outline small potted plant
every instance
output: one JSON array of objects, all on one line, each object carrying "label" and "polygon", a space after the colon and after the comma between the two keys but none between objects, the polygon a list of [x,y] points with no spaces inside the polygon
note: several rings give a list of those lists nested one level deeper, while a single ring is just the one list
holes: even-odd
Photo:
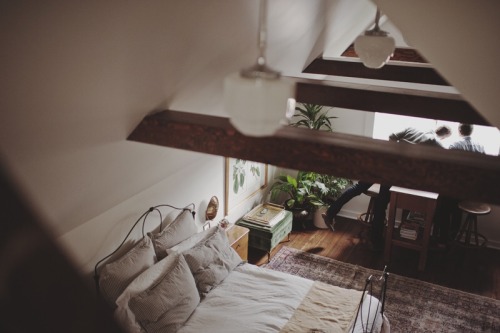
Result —
[{"label": "small potted plant", "polygon": [[312,104],[303,103],[296,106],[295,110],[297,111],[292,118],[295,118],[295,121],[290,124],[290,126],[297,127],[305,127],[314,130],[321,130],[326,131],[333,132],[333,128],[332,126],[331,119],[338,118],[334,116],[328,116],[328,110],[324,110],[324,106]]}]

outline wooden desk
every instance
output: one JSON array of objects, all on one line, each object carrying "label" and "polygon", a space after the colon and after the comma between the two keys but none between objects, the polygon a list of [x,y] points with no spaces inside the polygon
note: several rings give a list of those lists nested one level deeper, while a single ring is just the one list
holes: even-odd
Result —
[{"label": "wooden desk", "polygon": [[[390,261],[392,246],[399,246],[415,250],[420,252],[418,268],[420,271],[424,270],[426,262],[428,249],[429,245],[432,222],[436,206],[438,195],[437,193],[422,191],[393,186],[391,188],[391,197],[389,210],[388,225],[386,233],[385,248],[385,260],[387,263]],[[419,212],[424,214],[424,223],[423,230],[420,230],[419,234],[416,240],[412,240],[399,236],[399,230],[395,230],[395,221],[397,208],[413,212]]]}]

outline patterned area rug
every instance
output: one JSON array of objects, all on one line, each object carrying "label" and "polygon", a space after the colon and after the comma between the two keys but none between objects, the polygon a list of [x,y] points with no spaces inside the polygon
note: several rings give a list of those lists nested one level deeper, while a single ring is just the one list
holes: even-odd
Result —
[{"label": "patterned area rug", "polygon": [[[389,274],[385,307],[385,313],[391,324],[391,333],[408,332],[500,332],[500,301],[447,288],[394,274]],[[283,246],[273,257],[270,263],[263,266],[271,269],[288,273],[346,288],[353,288],[359,290],[363,290],[366,279],[369,275],[380,276],[383,272],[353,265]]]}]

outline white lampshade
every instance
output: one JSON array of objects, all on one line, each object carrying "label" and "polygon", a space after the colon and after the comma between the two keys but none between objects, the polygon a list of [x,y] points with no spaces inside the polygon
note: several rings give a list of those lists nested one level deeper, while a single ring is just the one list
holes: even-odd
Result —
[{"label": "white lampshade", "polygon": [[354,44],[354,48],[356,53],[366,67],[375,69],[380,68],[387,62],[394,51],[395,47],[395,39],[389,36],[377,35],[369,35],[365,34],[357,37]]},{"label": "white lampshade", "polygon": [[395,40],[389,36],[387,32],[380,29],[379,22],[381,13],[377,7],[375,18],[375,24],[373,28],[364,32],[364,34],[357,37],[354,44],[354,48],[356,53],[366,67],[374,69],[381,68],[389,59],[395,49]]},{"label": "white lampshade", "polygon": [[277,129],[281,127],[287,108],[287,102],[289,98],[294,96],[294,84],[291,80],[279,77],[277,78],[267,78],[259,77],[251,78],[242,76],[241,73],[232,73],[225,78],[224,83],[224,107],[230,118],[230,122],[242,133],[249,136],[266,136],[274,134]]}]

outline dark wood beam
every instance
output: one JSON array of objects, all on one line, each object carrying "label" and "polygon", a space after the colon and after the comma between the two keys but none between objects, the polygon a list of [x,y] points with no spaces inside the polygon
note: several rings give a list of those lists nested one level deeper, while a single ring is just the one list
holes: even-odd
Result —
[{"label": "dark wood beam", "polygon": [[128,140],[215,155],[245,159],[298,170],[307,170],[331,174],[338,176],[431,191],[461,198],[473,199],[496,204],[500,204],[500,158],[461,151],[448,151],[433,147],[407,145],[344,134],[314,131],[299,128],[283,127],[275,135],[268,137],[248,137],[241,134],[230,124],[228,118],[171,111],[163,111],[144,118],[130,135]]},{"label": "dark wood beam", "polygon": [[436,70],[429,66],[420,64],[412,65],[389,61],[386,65],[379,69],[371,69],[364,66],[360,60],[350,58],[345,60],[340,59],[329,59],[317,58],[306,67],[303,71],[305,73],[319,74],[336,76],[340,76],[389,81],[397,81],[401,82],[448,86],[449,84]]},{"label": "dark wood beam", "polygon": [[336,107],[365,111],[386,113],[440,120],[452,121],[491,126],[473,107],[458,94],[454,93],[434,92],[412,89],[406,89],[374,85],[341,83],[332,81],[297,79],[296,90],[296,102],[308,103]]}]

